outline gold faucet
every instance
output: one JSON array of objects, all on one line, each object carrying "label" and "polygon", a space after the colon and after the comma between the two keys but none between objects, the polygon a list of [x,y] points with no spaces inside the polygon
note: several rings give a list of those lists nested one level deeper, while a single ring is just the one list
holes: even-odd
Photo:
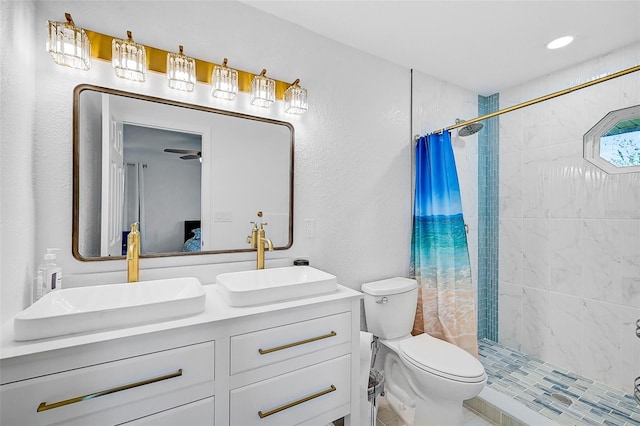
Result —
[{"label": "gold faucet", "polygon": [[127,238],[127,255],[126,255],[128,271],[128,282],[137,282],[139,279],[139,266],[140,244],[140,239],[141,235],[138,229],[138,222],[131,224],[131,230]]},{"label": "gold faucet", "polygon": [[247,237],[247,243],[250,244],[253,249],[257,248],[257,239],[258,227],[256,223],[257,222],[250,222],[248,223],[253,224],[253,228],[250,236]]},{"label": "gold faucet", "polygon": [[264,258],[265,247],[266,243],[268,251],[273,251],[273,245],[270,239],[265,238],[265,233],[264,226],[269,224],[266,222],[261,222],[259,230],[256,223],[250,221],[254,226],[251,236],[247,237],[247,243],[251,245],[252,248],[257,248],[257,269],[264,269],[265,257]]}]

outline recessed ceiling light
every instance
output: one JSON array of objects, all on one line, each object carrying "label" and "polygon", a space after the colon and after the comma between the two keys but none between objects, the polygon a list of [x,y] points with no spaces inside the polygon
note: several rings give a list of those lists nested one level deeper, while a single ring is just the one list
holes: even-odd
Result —
[{"label": "recessed ceiling light", "polygon": [[556,49],[564,47],[568,45],[572,42],[574,38],[571,36],[565,36],[556,39],[547,44],[547,48],[550,49]]}]

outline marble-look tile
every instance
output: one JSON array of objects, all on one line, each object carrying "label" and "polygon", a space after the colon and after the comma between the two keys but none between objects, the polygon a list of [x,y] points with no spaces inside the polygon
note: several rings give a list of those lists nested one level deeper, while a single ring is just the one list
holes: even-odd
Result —
[{"label": "marble-look tile", "polygon": [[592,379],[608,384],[613,376],[614,378],[620,366],[619,360],[620,352],[620,307],[616,305],[587,299],[583,299],[582,316],[583,320],[582,327],[582,374]]},{"label": "marble-look tile", "polygon": [[527,337],[523,339],[521,347],[524,352],[535,357],[543,359],[547,356],[550,350],[551,338],[551,333],[549,292],[530,288],[523,288],[523,306],[522,325],[523,335]]},{"label": "marble-look tile", "polygon": [[550,191],[549,198],[549,216],[561,218],[580,218],[586,201],[586,193],[584,187],[584,168],[585,162],[582,155],[582,136],[568,142],[547,148]]},{"label": "marble-look tile", "polygon": [[617,196],[613,204],[606,211],[606,217],[633,220],[640,220],[640,173],[626,173],[615,176],[613,181],[616,186],[615,192]]},{"label": "marble-look tile", "polygon": [[623,276],[621,280],[622,304],[631,307],[640,308],[640,274],[633,276]]},{"label": "marble-look tile", "polygon": [[508,152],[500,155],[500,163],[499,168],[500,172],[499,181],[500,217],[522,217],[522,152]]},{"label": "marble-look tile", "polygon": [[580,298],[556,293],[550,293],[549,299],[550,305],[551,339],[551,349],[548,356],[545,360],[571,371],[582,371],[582,354],[575,350],[582,344],[581,335],[575,330],[580,330],[582,322],[582,302]]},{"label": "marble-look tile", "polygon": [[620,327],[621,332],[620,343],[620,370],[617,379],[611,385],[633,395],[633,382],[636,377],[640,377],[640,340],[636,335],[636,322],[640,320],[640,307],[636,308],[622,307],[620,311],[621,322]]},{"label": "marble-look tile", "polygon": [[619,220],[597,220],[587,219],[583,221],[582,240],[582,259],[583,297],[603,301],[620,304],[621,300],[621,238],[623,230]]},{"label": "marble-look tile", "polygon": [[510,284],[501,280],[499,287],[499,299],[498,303],[499,315],[498,334],[500,343],[507,346],[521,351],[522,327],[522,286]]},{"label": "marble-look tile", "polygon": [[[521,152],[523,145],[524,134],[522,122],[525,113],[521,110],[510,112],[507,119],[499,119],[499,146],[500,158],[506,153],[517,152]],[[502,108],[520,103],[519,98],[507,98],[500,94],[500,108]]]},{"label": "marble-look tile", "polygon": [[549,216],[551,191],[551,185],[549,173],[550,168],[547,149],[545,148],[538,148],[534,149],[528,149],[523,151],[522,190],[523,197],[522,202],[523,216],[531,218],[541,218]]},{"label": "marble-look tile", "polygon": [[581,219],[550,219],[550,238],[551,242],[550,249],[552,254],[550,261],[550,288],[554,291],[571,295],[578,296],[583,293],[582,270],[582,254],[580,249],[582,246],[582,231],[583,225]]},{"label": "marble-look tile", "polygon": [[525,149],[538,148],[548,146],[551,139],[548,131],[546,127],[546,110],[540,104],[529,107],[524,113],[523,118],[523,148]]},{"label": "marble-look tile", "polygon": [[522,284],[522,268],[523,262],[522,239],[522,219],[499,218],[499,276],[500,280],[514,284]]},{"label": "marble-look tile", "polygon": [[613,175],[610,175],[594,165],[585,161],[584,166],[584,185],[586,196],[586,200],[583,208],[582,217],[591,219],[604,218],[611,212],[611,205],[615,206],[617,202],[614,198],[616,187]]},{"label": "marble-look tile", "polygon": [[[634,307],[640,309],[640,218],[634,219],[620,220],[619,225],[621,236],[620,240],[621,262],[621,303],[627,306]],[[637,202],[640,207],[640,194],[637,199]]]},{"label": "marble-look tile", "polygon": [[546,289],[550,289],[551,251],[550,221],[547,219],[532,219],[526,218],[523,220],[522,241],[523,264],[522,267],[522,281],[523,285],[536,288]]},{"label": "marble-look tile", "polygon": [[[546,111],[545,121],[544,124],[549,140],[547,144],[548,146],[581,140],[584,132],[584,127],[580,126],[582,118],[573,112],[575,108],[580,108],[581,100],[570,97],[559,97],[543,105]],[[563,89],[574,85],[577,80],[574,76],[567,76],[566,81],[561,81],[556,77],[556,87]],[[555,88],[549,88],[553,91],[560,90]],[[573,111],[568,115],[566,111]]]}]

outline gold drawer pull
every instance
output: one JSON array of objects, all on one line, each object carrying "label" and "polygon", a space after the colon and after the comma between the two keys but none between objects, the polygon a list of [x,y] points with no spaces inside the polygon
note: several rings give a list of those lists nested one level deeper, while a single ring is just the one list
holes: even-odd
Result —
[{"label": "gold drawer pull", "polygon": [[178,371],[165,375],[137,382],[124,385],[101,391],[69,399],[62,401],[49,404],[45,402],[41,402],[36,411],[40,412],[64,406],[91,399],[110,394],[137,387],[142,386],[161,381],[181,376],[183,371],[181,368]]},{"label": "gold drawer pull", "polygon": [[262,411],[258,411],[258,414],[261,419],[293,407],[332,392],[337,390],[335,386],[331,384],[331,387],[327,389],[306,397],[301,399],[263,413]]},{"label": "gold drawer pull", "polygon": [[337,334],[334,330],[329,333],[321,336],[315,337],[300,341],[280,346],[268,349],[259,349],[258,352],[262,355],[282,350],[297,346],[328,338],[336,336]]}]

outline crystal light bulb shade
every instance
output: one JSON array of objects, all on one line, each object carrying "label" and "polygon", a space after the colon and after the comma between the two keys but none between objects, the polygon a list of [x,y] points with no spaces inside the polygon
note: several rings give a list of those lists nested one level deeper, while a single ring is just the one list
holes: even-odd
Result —
[{"label": "crystal light bulb shade", "polygon": [[275,80],[266,77],[262,75],[257,75],[252,79],[250,94],[250,101],[252,105],[268,108],[275,102]]},{"label": "crystal light bulb shade", "polygon": [[91,48],[89,39],[84,30],[68,22],[60,22],[48,21],[48,37],[46,45],[47,50],[57,64],[74,68],[85,70],[90,69],[90,52]]},{"label": "crystal light bulb shade", "polygon": [[116,39],[114,38],[112,42],[112,64],[118,77],[141,82],[145,81],[147,68],[146,61],[146,50],[144,46],[135,42],[131,39]]},{"label": "crystal light bulb shade", "polygon": [[213,70],[211,79],[212,85],[211,95],[214,97],[227,100],[234,100],[238,92],[238,72],[234,69],[223,66],[216,65]]},{"label": "crystal light bulb shade", "polygon": [[195,59],[189,57],[181,53],[167,53],[167,76],[168,86],[173,89],[190,92],[194,90],[196,79],[196,64]]},{"label": "crystal light bulb shade", "polygon": [[289,86],[285,92],[284,96],[285,104],[285,112],[293,114],[304,114],[308,109],[307,94],[307,90],[300,87],[296,84]]}]

